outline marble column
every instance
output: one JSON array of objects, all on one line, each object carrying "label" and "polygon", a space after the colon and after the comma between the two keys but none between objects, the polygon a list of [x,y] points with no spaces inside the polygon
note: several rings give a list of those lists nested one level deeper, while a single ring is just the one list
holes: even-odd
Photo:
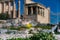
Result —
[{"label": "marble column", "polygon": [[42,8],[40,8],[40,14],[42,17]]},{"label": "marble column", "polygon": [[27,16],[28,14],[28,8],[29,7],[25,6],[26,11],[25,12]]},{"label": "marble column", "polygon": [[31,7],[31,15],[33,15],[33,7]]},{"label": "marble column", "polygon": [[11,17],[11,12],[10,8],[11,6],[11,2],[9,0],[8,5],[8,13],[10,19]]},{"label": "marble column", "polygon": [[38,14],[38,7],[36,7],[36,14]]},{"label": "marble column", "polygon": [[6,4],[7,3],[3,2],[3,13],[7,12],[5,11],[6,9]]},{"label": "marble column", "polygon": [[1,4],[0,9],[0,15],[2,12],[2,7],[3,9],[2,4],[2,2],[0,2],[0,6]]},{"label": "marble column", "polygon": [[39,7],[39,13],[41,16],[41,9]]},{"label": "marble column", "polygon": [[3,7],[3,2],[1,2],[2,6],[2,12],[0,13],[3,13],[4,5]]},{"label": "marble column", "polygon": [[40,14],[40,8],[38,6],[38,14]]},{"label": "marble column", "polygon": [[16,5],[14,0],[13,3],[13,18],[16,18]]},{"label": "marble column", "polygon": [[44,17],[44,9],[42,9],[42,14]]},{"label": "marble column", "polygon": [[18,18],[20,18],[20,0],[18,0]]},{"label": "marble column", "polygon": [[40,9],[40,16],[41,14],[41,7]]},{"label": "marble column", "polygon": [[41,9],[41,16],[43,16],[43,9]]}]

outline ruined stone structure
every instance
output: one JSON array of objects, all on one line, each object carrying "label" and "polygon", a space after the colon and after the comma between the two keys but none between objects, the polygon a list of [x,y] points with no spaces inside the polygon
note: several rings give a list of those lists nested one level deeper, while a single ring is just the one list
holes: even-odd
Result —
[{"label": "ruined stone structure", "polygon": [[43,24],[47,24],[50,23],[50,8],[49,7],[47,8],[41,4],[34,2],[30,0],[25,0],[24,3],[25,1],[24,7],[25,5],[24,10],[25,10],[24,13],[25,17],[24,15],[25,19],[30,20],[34,20],[39,22]]},{"label": "ruined stone structure", "polygon": [[[33,20],[39,22],[43,24],[46,24],[50,23],[50,8],[48,7],[47,9],[44,5],[31,1],[33,0],[24,0],[24,15],[23,16],[24,20]],[[20,18],[20,0],[18,0],[18,10],[16,10],[16,7],[15,0],[0,0],[0,13],[5,13],[9,14],[9,18]]]},{"label": "ruined stone structure", "polygon": [[16,5],[15,0],[0,0],[0,13],[6,13],[10,16],[7,17],[12,18],[20,18],[20,0],[18,0],[18,12],[16,9]]}]

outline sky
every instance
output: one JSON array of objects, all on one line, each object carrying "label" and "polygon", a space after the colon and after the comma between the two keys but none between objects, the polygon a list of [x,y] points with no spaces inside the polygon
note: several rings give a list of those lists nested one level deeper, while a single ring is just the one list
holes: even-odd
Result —
[{"label": "sky", "polygon": [[[50,7],[50,23],[55,24],[58,22],[60,22],[60,0],[31,0],[34,1],[47,7]],[[24,7],[23,3],[24,5],[23,0],[19,0],[21,1],[21,11],[20,9],[22,15],[24,11],[23,8]],[[17,0],[16,0],[16,4],[17,4]],[[18,8],[18,7],[17,6],[17,8]],[[58,19],[58,20],[57,21],[57,19]]]}]

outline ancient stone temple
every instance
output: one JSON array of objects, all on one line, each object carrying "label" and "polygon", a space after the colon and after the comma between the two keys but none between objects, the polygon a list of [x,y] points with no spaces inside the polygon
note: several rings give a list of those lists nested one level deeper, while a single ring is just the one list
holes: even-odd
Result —
[{"label": "ancient stone temple", "polygon": [[0,0],[0,13],[6,13],[10,16],[7,17],[12,18],[14,19],[15,18],[20,18],[20,0],[18,0],[18,10],[16,10],[16,5],[15,0]]},{"label": "ancient stone temple", "polygon": [[[33,20],[38,22],[42,24],[46,24],[50,23],[50,8],[49,7],[45,7],[44,5],[37,3],[31,0],[24,0],[24,13],[22,18],[25,20]],[[21,18],[20,15],[20,0],[18,0],[18,9],[17,11],[16,4],[15,0],[0,0],[0,13],[6,13],[10,16],[7,17],[14,19],[17,18]]]},{"label": "ancient stone temple", "polygon": [[50,23],[50,8],[49,7],[47,8],[43,5],[35,2],[31,0],[24,0],[24,4],[25,2],[24,7],[24,13],[25,17],[24,15],[25,19],[30,20],[34,20],[39,22],[43,24],[47,24]]}]

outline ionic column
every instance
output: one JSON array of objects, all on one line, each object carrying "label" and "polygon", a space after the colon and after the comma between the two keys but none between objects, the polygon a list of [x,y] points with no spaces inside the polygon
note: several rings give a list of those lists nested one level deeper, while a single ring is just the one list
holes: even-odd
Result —
[{"label": "ionic column", "polygon": [[26,11],[25,12],[26,15],[28,15],[28,7],[25,7]]},{"label": "ionic column", "polygon": [[41,7],[40,9],[40,16],[41,14]]},{"label": "ionic column", "polygon": [[41,9],[41,14],[43,17],[43,9]]},{"label": "ionic column", "polygon": [[7,12],[5,11],[6,9],[6,4],[7,3],[3,2],[3,13]]},{"label": "ionic column", "polygon": [[11,6],[11,2],[9,0],[8,5],[8,10],[9,18],[11,18],[11,12],[10,8]]},{"label": "ionic column", "polygon": [[36,14],[38,14],[38,7],[36,7]]},{"label": "ionic column", "polygon": [[44,17],[44,9],[42,9],[42,14]]},{"label": "ionic column", "polygon": [[42,9],[40,9],[41,11],[41,17],[42,15]]},{"label": "ionic column", "polygon": [[38,14],[40,14],[40,8],[38,6]]},{"label": "ionic column", "polygon": [[39,13],[41,16],[41,9],[39,7]]},{"label": "ionic column", "polygon": [[2,12],[0,13],[3,13],[4,6],[2,1],[1,3],[2,5]]},{"label": "ionic column", "polygon": [[31,7],[31,14],[33,14],[33,7]]},{"label": "ionic column", "polygon": [[14,0],[13,3],[13,18],[16,18],[16,5]]},{"label": "ionic column", "polygon": [[20,0],[18,0],[18,18],[20,18]]},{"label": "ionic column", "polygon": [[0,15],[2,12],[2,7],[3,9],[2,2],[0,2],[1,7],[0,5],[1,9],[0,10]]}]

